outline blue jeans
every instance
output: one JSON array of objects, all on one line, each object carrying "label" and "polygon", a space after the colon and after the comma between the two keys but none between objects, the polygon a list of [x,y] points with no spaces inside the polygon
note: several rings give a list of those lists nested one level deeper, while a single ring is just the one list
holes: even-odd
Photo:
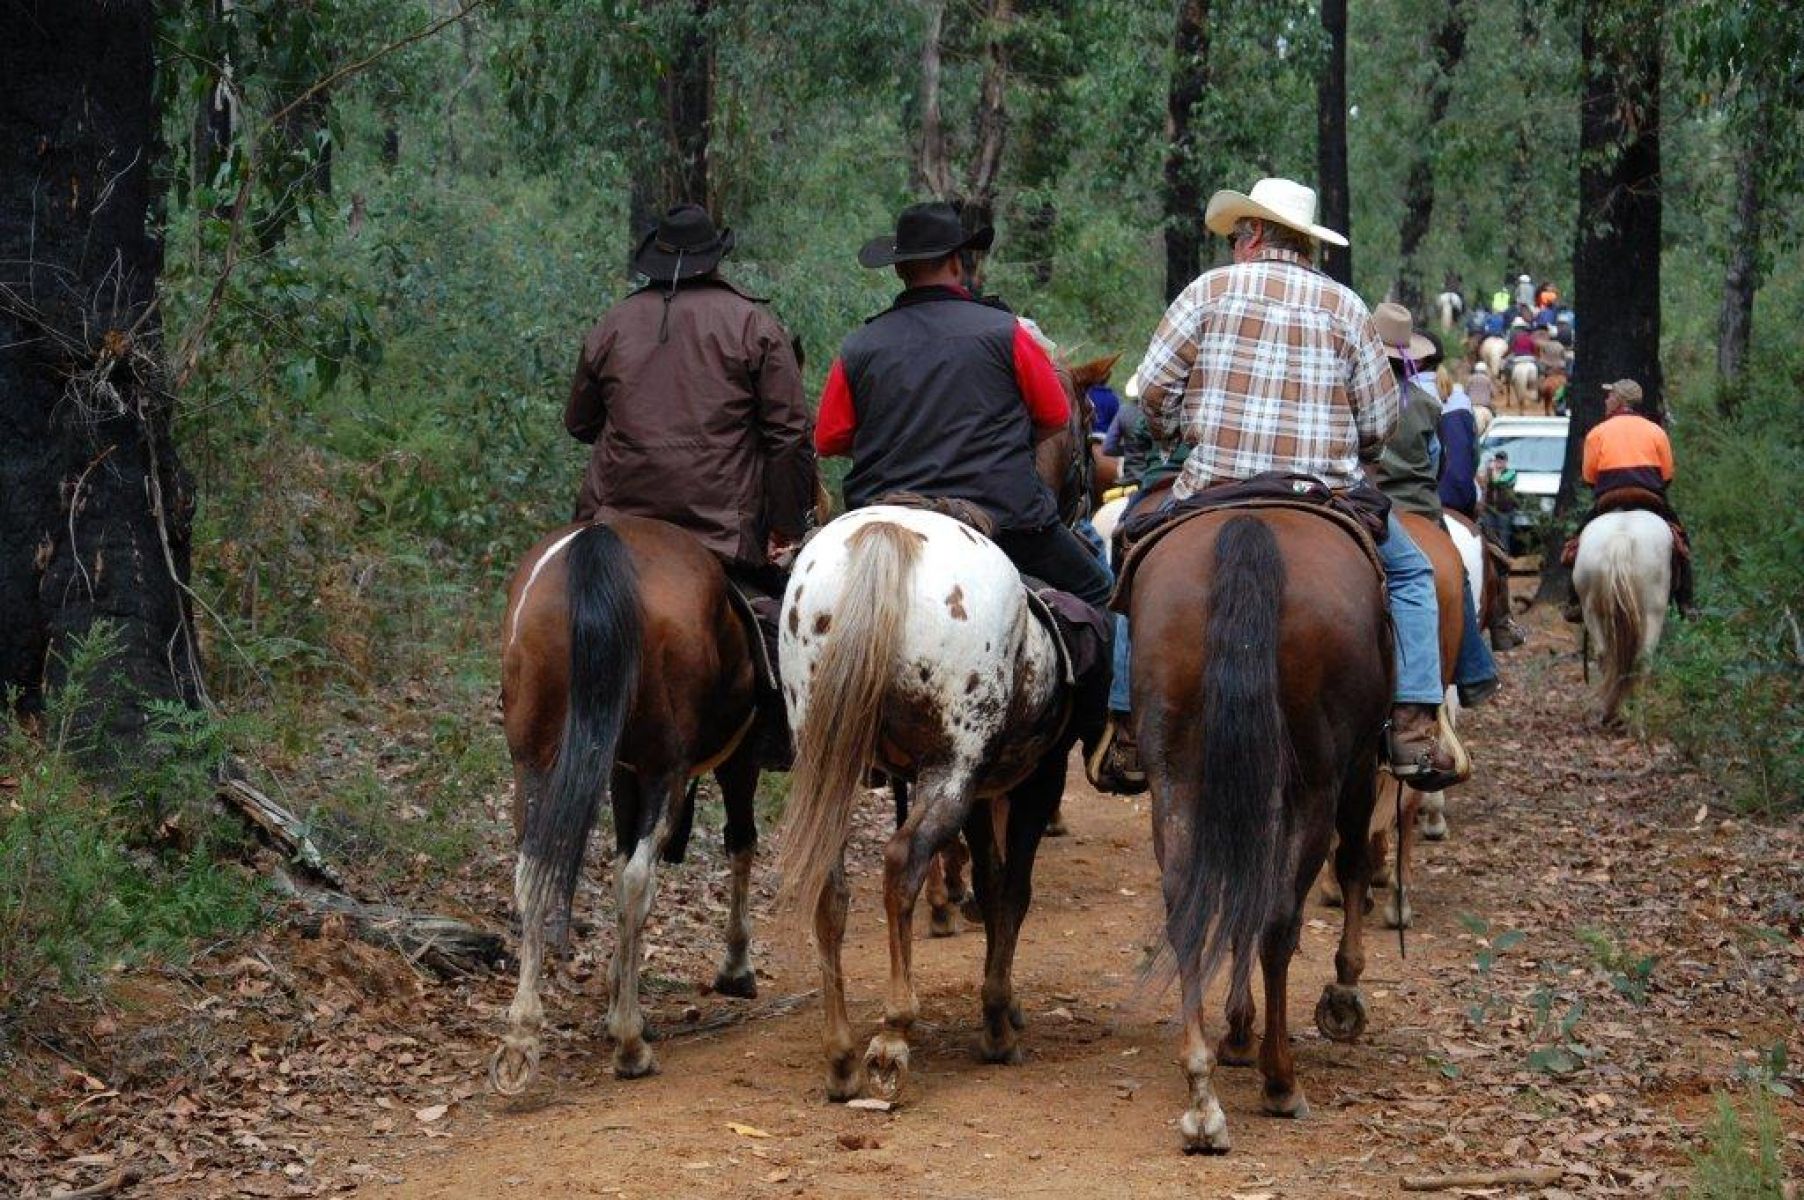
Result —
[{"label": "blue jeans", "polygon": [[1494,659],[1482,636],[1468,577],[1461,580],[1464,608],[1462,634],[1454,675],[1455,683],[1463,688],[1496,679],[1497,675]]},{"label": "blue jeans", "polygon": [[1438,706],[1443,700],[1439,654],[1439,618],[1432,563],[1413,542],[1393,511],[1388,518],[1388,534],[1378,548],[1387,579],[1390,611],[1396,633],[1396,702]]}]

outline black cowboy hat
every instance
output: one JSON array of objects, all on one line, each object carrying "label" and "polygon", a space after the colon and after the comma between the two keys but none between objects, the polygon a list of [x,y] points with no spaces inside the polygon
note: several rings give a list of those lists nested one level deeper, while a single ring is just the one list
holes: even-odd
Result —
[{"label": "black cowboy hat", "polygon": [[945,202],[928,202],[908,206],[898,217],[894,234],[873,238],[860,249],[857,260],[866,268],[878,268],[902,262],[941,258],[963,249],[988,250],[993,240],[994,229],[987,225],[968,233],[962,223],[960,206]]},{"label": "black cowboy hat", "polygon": [[660,218],[655,228],[645,234],[633,254],[632,267],[637,272],[657,282],[675,282],[695,278],[713,271],[735,244],[733,232],[728,228],[717,231],[706,210],[697,205],[684,203],[673,206]]}]

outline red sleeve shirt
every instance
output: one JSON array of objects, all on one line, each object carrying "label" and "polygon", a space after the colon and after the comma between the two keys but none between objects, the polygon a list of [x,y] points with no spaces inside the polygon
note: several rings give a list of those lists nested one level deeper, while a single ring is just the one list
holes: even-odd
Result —
[{"label": "red sleeve shirt", "polygon": [[[1032,424],[1038,428],[1062,428],[1069,419],[1070,409],[1066,391],[1049,357],[1026,329],[1017,322],[1013,344],[1014,374]],[[831,366],[821,398],[815,426],[815,448],[820,457],[847,456],[852,451],[857,422],[851,390],[841,360],[836,358]]]}]

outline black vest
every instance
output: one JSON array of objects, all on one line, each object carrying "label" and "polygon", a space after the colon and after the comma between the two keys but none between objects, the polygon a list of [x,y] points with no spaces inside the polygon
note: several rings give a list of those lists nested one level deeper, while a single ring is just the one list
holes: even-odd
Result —
[{"label": "black vest", "polygon": [[906,290],[893,306],[847,338],[840,351],[856,418],[851,469],[843,485],[848,506],[857,509],[895,490],[974,501],[991,513],[1001,531],[1037,530],[1056,521],[1055,501],[1035,472],[1032,427],[1014,371],[1015,316],[969,299],[945,287]]}]

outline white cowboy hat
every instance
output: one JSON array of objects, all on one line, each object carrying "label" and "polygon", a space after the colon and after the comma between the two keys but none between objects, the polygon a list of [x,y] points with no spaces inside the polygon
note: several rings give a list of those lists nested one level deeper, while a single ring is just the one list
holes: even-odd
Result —
[{"label": "white cowboy hat", "polygon": [[1311,188],[1284,178],[1264,178],[1255,184],[1249,195],[1225,189],[1217,191],[1208,202],[1205,214],[1205,224],[1210,231],[1225,236],[1231,233],[1235,222],[1243,217],[1270,221],[1302,233],[1311,238],[1341,247],[1349,246],[1348,241],[1342,234],[1315,223],[1318,194]]}]

